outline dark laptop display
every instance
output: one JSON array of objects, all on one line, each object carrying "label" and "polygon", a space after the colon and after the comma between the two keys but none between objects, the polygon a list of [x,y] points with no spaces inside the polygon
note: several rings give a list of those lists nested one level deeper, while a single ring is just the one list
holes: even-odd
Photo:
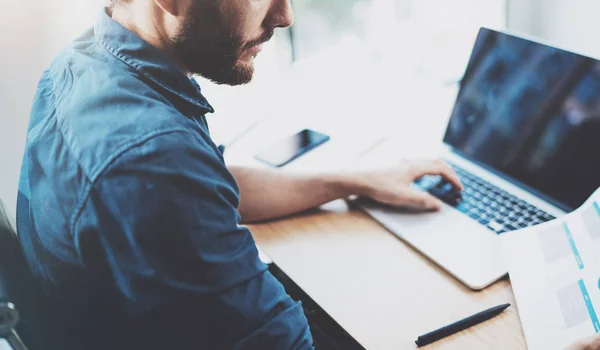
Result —
[{"label": "dark laptop display", "polygon": [[579,206],[600,184],[600,61],[513,36],[482,28],[478,36],[451,117],[444,141],[460,154],[530,190],[565,210],[571,210]]}]

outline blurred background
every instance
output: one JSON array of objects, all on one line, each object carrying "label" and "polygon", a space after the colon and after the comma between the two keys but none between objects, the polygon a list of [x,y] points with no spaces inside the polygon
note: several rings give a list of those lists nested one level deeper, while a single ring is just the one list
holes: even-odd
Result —
[{"label": "blurred background", "polygon": [[[479,27],[484,26],[539,37],[554,45],[600,58],[600,42],[594,39],[600,32],[600,22],[591,17],[600,12],[600,2],[590,0],[293,0],[297,20],[291,30],[282,30],[257,59],[255,80],[249,85],[234,88],[214,85],[199,78],[204,92],[218,112],[209,118],[214,137],[219,142],[231,142],[268,113],[264,107],[275,101],[279,95],[301,95],[307,90],[288,86],[273,93],[295,67],[304,64],[310,66],[313,81],[340,62],[365,59],[383,66],[389,66],[407,76],[418,76],[441,85],[453,83],[462,76]],[[92,24],[104,4],[103,0],[31,0],[27,1],[4,1],[0,17],[0,194],[10,209],[15,207],[18,178],[31,102],[39,77],[57,52],[76,36]],[[360,68],[356,63],[342,72],[347,75],[355,74]],[[355,86],[359,90],[366,86]]]}]

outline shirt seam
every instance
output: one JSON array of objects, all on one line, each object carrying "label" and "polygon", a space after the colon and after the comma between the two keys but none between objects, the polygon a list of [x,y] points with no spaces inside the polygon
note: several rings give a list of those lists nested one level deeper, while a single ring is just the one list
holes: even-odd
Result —
[{"label": "shirt seam", "polygon": [[72,215],[69,221],[69,232],[72,239],[75,239],[75,227],[83,211],[91,193],[91,190],[101,177],[102,174],[114,163],[128,152],[157,137],[180,132],[189,132],[188,130],[182,129],[169,129],[165,130],[159,130],[137,138],[123,145],[106,160],[98,169],[95,175],[88,179],[88,184],[84,190],[81,198],[76,206]]}]

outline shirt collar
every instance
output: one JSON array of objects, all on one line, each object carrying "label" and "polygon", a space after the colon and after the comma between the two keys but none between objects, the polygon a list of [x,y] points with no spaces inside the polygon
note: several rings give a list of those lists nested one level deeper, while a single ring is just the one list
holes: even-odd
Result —
[{"label": "shirt collar", "polygon": [[201,93],[200,86],[192,79],[188,78],[186,74],[177,66],[173,60],[160,50],[146,42],[137,35],[110,18],[110,9],[103,9],[94,27],[95,36],[98,43],[120,60],[133,68],[150,80],[165,89],[209,113],[215,112],[212,107]]}]

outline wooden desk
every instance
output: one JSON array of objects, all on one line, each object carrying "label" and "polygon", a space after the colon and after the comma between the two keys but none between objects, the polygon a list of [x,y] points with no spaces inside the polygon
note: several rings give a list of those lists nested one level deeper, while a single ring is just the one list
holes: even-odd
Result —
[{"label": "wooden desk", "polygon": [[[510,284],[506,279],[480,292],[472,292],[359,211],[349,210],[344,201],[337,201],[311,213],[275,222],[250,226],[261,249],[367,349],[413,349],[417,336],[492,306],[507,302],[514,303],[501,316],[434,344],[427,348],[472,349],[524,349],[525,343]],[[339,145],[336,159],[346,154],[351,144],[362,138],[365,131],[377,132],[388,141],[376,145],[362,157],[368,165],[388,163],[395,157],[425,157],[437,153],[431,146],[440,142],[454,101],[456,88],[445,89],[396,74],[388,67],[359,58],[358,54],[339,52],[317,57],[313,61],[298,66],[278,84],[275,92],[263,93],[272,101],[261,107],[274,117],[264,122],[263,132],[258,127],[227,152],[228,163],[252,163],[252,154],[274,134],[282,134],[276,123],[287,125],[292,122],[333,133],[331,147]],[[316,152],[303,160],[308,166],[316,163],[320,153]]]},{"label": "wooden desk", "polygon": [[271,258],[317,302],[367,349],[407,349],[416,348],[415,341],[417,336],[489,307],[508,302],[514,304],[498,317],[431,345],[426,349],[526,349],[525,341],[509,281],[503,280],[480,292],[471,291],[359,211],[349,209],[344,201],[336,201],[316,211],[280,221],[250,226],[258,243],[266,254]]}]

